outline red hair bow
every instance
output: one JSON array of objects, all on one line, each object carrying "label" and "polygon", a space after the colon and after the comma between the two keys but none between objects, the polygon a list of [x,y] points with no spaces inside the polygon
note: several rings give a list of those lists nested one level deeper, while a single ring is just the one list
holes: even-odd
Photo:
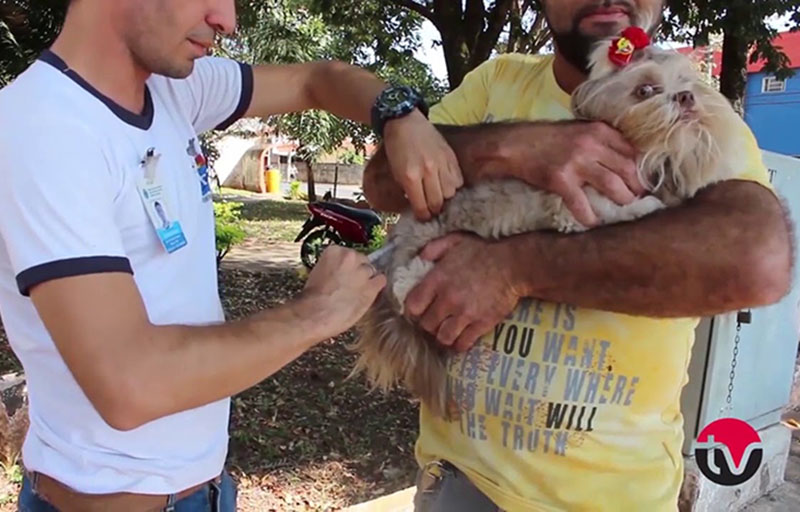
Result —
[{"label": "red hair bow", "polygon": [[611,62],[620,67],[627,66],[631,61],[636,50],[645,48],[651,44],[650,38],[644,30],[638,27],[629,27],[623,31],[621,37],[613,40],[609,49],[609,58]]}]

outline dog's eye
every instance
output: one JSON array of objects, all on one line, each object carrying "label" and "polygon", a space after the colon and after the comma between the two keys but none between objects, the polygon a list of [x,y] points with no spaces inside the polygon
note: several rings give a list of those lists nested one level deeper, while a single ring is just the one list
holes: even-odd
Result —
[{"label": "dog's eye", "polygon": [[648,99],[652,97],[656,94],[657,90],[655,86],[649,84],[645,84],[640,86],[636,91],[636,96],[642,99]]}]

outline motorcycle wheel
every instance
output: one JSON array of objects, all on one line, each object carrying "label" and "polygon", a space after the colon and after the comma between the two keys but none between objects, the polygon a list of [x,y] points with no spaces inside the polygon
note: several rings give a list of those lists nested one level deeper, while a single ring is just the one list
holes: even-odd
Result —
[{"label": "motorcycle wheel", "polygon": [[303,241],[301,247],[301,259],[304,265],[310,270],[315,266],[325,249],[331,245],[345,245],[337,233],[329,229],[322,229],[311,232]]}]

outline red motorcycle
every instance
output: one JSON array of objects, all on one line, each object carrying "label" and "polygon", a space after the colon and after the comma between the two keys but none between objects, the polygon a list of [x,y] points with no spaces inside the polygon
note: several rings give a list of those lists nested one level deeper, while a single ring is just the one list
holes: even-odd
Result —
[{"label": "red motorcycle", "polygon": [[330,201],[321,201],[308,204],[310,215],[294,242],[302,241],[301,250],[301,260],[309,270],[315,266],[325,248],[334,244],[349,247],[369,244],[373,238],[374,228],[382,224],[382,220],[376,212],[370,209],[356,208]]}]

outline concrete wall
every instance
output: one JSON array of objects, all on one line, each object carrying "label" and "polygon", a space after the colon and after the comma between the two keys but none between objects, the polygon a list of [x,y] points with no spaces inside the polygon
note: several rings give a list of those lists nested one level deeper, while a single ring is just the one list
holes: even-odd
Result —
[{"label": "concrete wall", "polygon": [[[318,163],[313,165],[315,182],[331,184],[334,183],[337,176],[337,166],[338,168],[338,184],[343,185],[353,185],[360,186],[362,182],[364,166],[360,165],[336,164],[324,164]],[[308,174],[307,165],[303,162],[296,162],[295,165],[297,169],[297,179],[306,183]]]},{"label": "concrete wall", "polygon": [[262,156],[263,150],[260,146],[251,147],[244,152],[234,167],[224,180],[220,176],[221,186],[261,193],[265,192],[264,173],[262,169]]},{"label": "concrete wall", "polygon": [[[265,187],[261,157],[266,145],[258,138],[244,138],[229,136],[220,140],[217,145],[220,155],[215,164],[215,169],[223,186],[259,192],[265,192]],[[360,165],[325,163],[316,163],[314,167],[314,176],[317,183],[333,184],[338,179],[338,184],[361,186],[364,166]],[[296,180],[306,182],[308,177],[307,165],[301,161],[293,160],[291,166],[276,159],[273,167],[280,169],[283,183],[287,183]]]},{"label": "concrete wall", "polygon": [[217,144],[217,148],[219,152],[219,157],[215,163],[214,167],[219,177],[221,183],[225,183],[244,163],[243,159],[248,151],[258,144],[259,138],[242,138],[233,136],[229,136],[221,139]]},{"label": "concrete wall", "polygon": [[761,148],[767,150],[791,156],[800,156],[800,138],[797,126],[800,119],[800,74],[788,79],[785,92],[775,93],[762,93],[763,79],[767,76],[764,72],[749,75],[747,85],[745,101],[745,120],[753,131]]}]

